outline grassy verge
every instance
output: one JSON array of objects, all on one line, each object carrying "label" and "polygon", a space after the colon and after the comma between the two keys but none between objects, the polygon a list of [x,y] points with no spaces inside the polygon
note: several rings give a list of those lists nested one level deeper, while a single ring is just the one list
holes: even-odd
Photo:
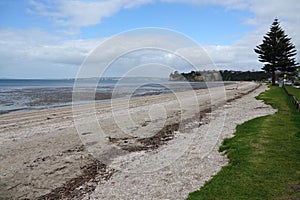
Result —
[{"label": "grassy verge", "polygon": [[189,200],[208,199],[276,199],[283,200],[300,199],[300,116],[281,87],[270,87],[272,88],[258,97],[279,110],[276,114],[257,118],[249,121],[237,127],[237,130],[234,137],[230,139],[226,139],[220,149],[220,151],[225,151],[230,160],[229,165],[223,168],[211,181],[207,182],[201,190],[191,193],[188,198]]},{"label": "grassy verge", "polygon": [[295,88],[291,86],[285,86],[289,93],[293,95],[297,98],[298,101],[300,101],[300,89]]}]

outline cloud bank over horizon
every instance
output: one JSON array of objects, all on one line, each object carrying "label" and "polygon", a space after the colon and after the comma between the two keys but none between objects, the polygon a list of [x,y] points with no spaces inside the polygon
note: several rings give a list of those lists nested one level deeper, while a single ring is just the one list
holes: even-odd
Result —
[{"label": "cloud bank over horizon", "polygon": [[[149,26],[155,26],[175,30],[199,43],[205,50],[219,69],[242,70],[260,70],[262,66],[253,50],[255,46],[261,43],[264,34],[268,31],[271,24],[275,18],[279,18],[282,27],[295,44],[298,53],[296,59],[299,63],[300,31],[300,17],[298,13],[300,9],[300,3],[296,0],[279,1],[263,0],[223,0],[139,0],[133,1],[129,0],[91,1],[76,0],[70,1],[64,0],[56,1],[40,0],[23,0],[21,5],[10,1],[4,1],[0,3],[0,11],[8,10],[0,15],[3,22],[0,28],[0,78],[68,78],[75,77],[85,58],[102,42],[121,31],[126,31],[133,28],[141,28]],[[178,59],[167,53],[156,53],[149,50],[148,55],[129,56],[124,59],[128,63],[139,63],[142,58],[144,63],[159,62],[168,58],[168,65],[173,66],[178,65]],[[111,72],[111,76],[118,74],[116,70]],[[189,54],[197,54],[191,48]],[[163,76],[158,71],[156,75]],[[181,70],[186,70],[183,66]]]}]

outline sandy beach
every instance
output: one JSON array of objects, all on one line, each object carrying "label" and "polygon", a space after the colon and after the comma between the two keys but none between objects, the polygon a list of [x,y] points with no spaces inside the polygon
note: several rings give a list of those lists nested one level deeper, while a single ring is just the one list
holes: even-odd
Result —
[{"label": "sandy beach", "polygon": [[217,151],[224,138],[232,137],[237,125],[256,117],[271,114],[277,111],[254,98],[268,87],[252,82],[242,82],[223,87],[159,95],[117,100],[110,102],[103,102],[92,105],[80,105],[73,107],[69,106],[35,111],[6,114],[0,116],[0,199],[175,199],[185,199],[189,193],[198,189],[228,162],[227,157]]}]

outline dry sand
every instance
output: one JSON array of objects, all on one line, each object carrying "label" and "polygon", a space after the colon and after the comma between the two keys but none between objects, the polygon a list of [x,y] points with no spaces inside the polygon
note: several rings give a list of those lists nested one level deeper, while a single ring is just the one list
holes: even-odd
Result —
[{"label": "dry sand", "polygon": [[51,199],[65,198],[70,199],[185,199],[188,193],[198,189],[227,163],[227,158],[218,152],[218,147],[224,138],[231,137],[237,125],[256,117],[273,113],[276,111],[253,97],[267,89],[265,85],[258,87],[258,83],[248,83],[244,82],[222,88],[216,88],[209,90],[201,90],[145,97],[114,101],[112,108],[110,102],[95,104],[95,110],[89,105],[76,106],[73,111],[71,107],[67,107],[36,111],[10,114],[0,116],[0,199],[24,199],[28,198]]}]

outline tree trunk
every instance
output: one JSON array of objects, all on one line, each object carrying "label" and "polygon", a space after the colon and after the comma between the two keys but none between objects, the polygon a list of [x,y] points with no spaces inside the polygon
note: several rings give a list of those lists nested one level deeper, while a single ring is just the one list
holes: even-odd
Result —
[{"label": "tree trunk", "polygon": [[275,71],[272,71],[272,83],[273,87],[275,84],[276,74],[275,76]]}]

